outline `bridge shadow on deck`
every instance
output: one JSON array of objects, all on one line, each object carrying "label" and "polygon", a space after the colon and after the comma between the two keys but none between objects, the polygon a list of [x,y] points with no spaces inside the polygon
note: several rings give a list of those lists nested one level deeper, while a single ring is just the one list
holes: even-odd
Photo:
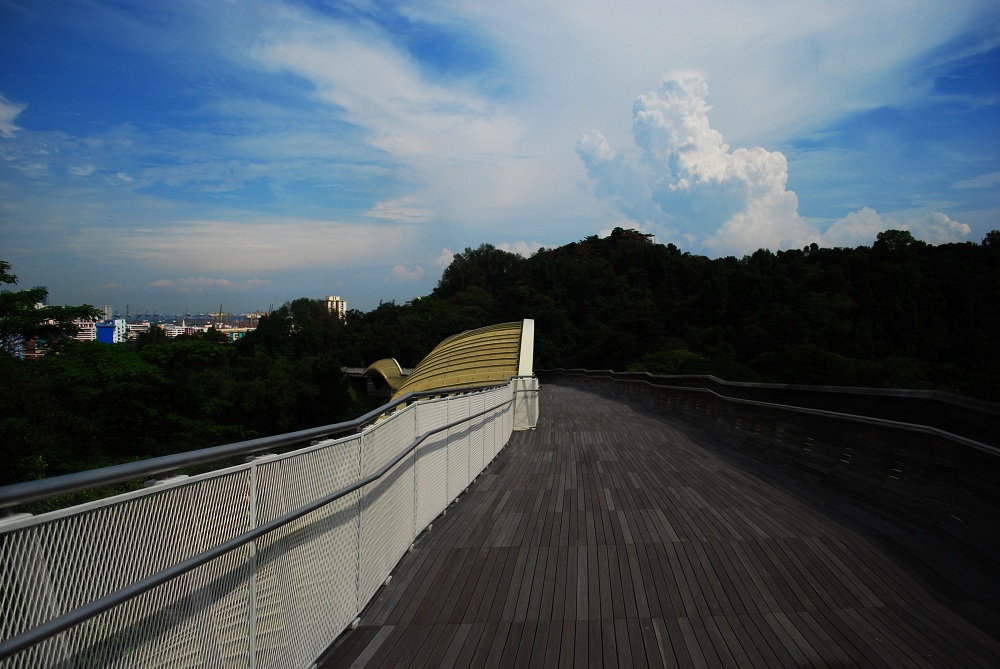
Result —
[{"label": "bridge shadow on deck", "polygon": [[494,463],[417,543],[363,614],[359,628],[342,635],[319,662],[319,667],[659,667],[777,667],[916,666],[995,667],[1000,665],[1000,578],[995,567],[964,554],[935,535],[836,491],[739,454],[713,437],[622,401],[567,386],[543,385],[540,400],[541,413],[537,430],[516,433]]}]

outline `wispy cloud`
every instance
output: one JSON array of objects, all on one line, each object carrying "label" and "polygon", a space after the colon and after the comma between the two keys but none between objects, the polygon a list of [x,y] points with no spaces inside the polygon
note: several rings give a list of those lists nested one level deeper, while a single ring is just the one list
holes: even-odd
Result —
[{"label": "wispy cloud", "polygon": [[161,279],[147,284],[152,288],[159,288],[170,289],[179,294],[203,293],[216,291],[235,292],[243,292],[255,290],[271,284],[272,280],[254,279],[239,281],[221,278],[201,277],[184,277],[176,279]]},{"label": "wispy cloud", "polygon": [[380,202],[365,214],[369,217],[395,221],[414,223],[426,222],[431,219],[431,213],[421,199],[416,197],[405,197]]},{"label": "wispy cloud", "polygon": [[953,188],[960,189],[986,189],[1000,186],[1000,171],[987,174],[981,175],[972,179],[960,181],[954,184]]},{"label": "wispy cloud", "polygon": [[340,221],[295,219],[265,219],[248,221],[200,220],[184,221],[156,227],[137,227],[118,233],[109,251],[117,256],[144,262],[155,268],[171,267],[184,270],[207,267],[236,274],[283,271],[306,267],[353,267],[371,260],[372,254],[381,253],[390,258],[397,257],[410,242],[412,235],[408,228],[379,225],[361,226]]},{"label": "wispy cloud", "polygon": [[15,123],[16,119],[28,105],[21,103],[13,103],[0,94],[0,137],[7,138],[13,138],[20,129]]}]

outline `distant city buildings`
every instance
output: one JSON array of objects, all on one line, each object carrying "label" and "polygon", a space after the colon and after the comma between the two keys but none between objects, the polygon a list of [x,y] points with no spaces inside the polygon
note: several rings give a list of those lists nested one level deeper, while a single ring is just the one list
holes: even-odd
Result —
[{"label": "distant city buildings", "polygon": [[[93,341],[111,344],[122,343],[136,339],[154,327],[162,328],[167,338],[204,333],[212,329],[226,336],[230,342],[236,342],[255,329],[260,313],[245,314],[238,319],[238,325],[231,325],[218,319],[218,314],[199,314],[193,318],[188,312],[179,325],[175,322],[157,322],[159,313],[151,320],[147,311],[145,320],[137,320],[142,317],[137,313],[132,317],[121,318],[116,315],[113,305],[105,304],[100,308],[101,320],[77,319],[73,321],[78,331],[72,336],[76,341],[85,342]],[[18,357],[32,359],[44,356],[47,343],[43,340],[29,341],[5,342],[2,347]],[[327,296],[321,301],[329,312],[335,314],[341,321],[346,319],[347,301],[338,296]],[[35,306],[39,308],[47,305],[47,299]]]}]

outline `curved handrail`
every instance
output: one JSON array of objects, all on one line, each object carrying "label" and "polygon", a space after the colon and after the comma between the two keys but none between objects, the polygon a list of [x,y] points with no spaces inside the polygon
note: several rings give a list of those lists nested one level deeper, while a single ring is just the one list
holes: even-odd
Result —
[{"label": "curved handrail", "polygon": [[[186,573],[262,536],[282,527],[307,514],[331,503],[381,478],[431,436],[507,406],[514,402],[513,398],[497,405],[431,430],[419,436],[407,447],[377,471],[349,485],[283,516],[179,563],[162,571],[158,572],[20,634],[0,642],[0,661],[37,644]],[[414,393],[400,398],[400,403],[407,398],[422,393]],[[492,388],[498,386],[492,385],[482,388]]]},{"label": "curved handrail", "polygon": [[713,395],[723,402],[773,408],[791,412],[828,417],[851,422],[890,427],[908,431],[935,435],[976,449],[993,456],[1000,457],[1000,448],[931,426],[884,419],[880,418],[778,403],[727,396],[709,388],[685,386],[673,386],[665,384],[652,383],[646,380],[623,378],[617,378],[612,375],[600,375],[599,378],[608,378],[621,383],[644,384],[651,387]]},{"label": "curved handrail", "polygon": [[906,424],[921,425],[995,447],[1000,445],[1000,405],[943,391],[834,386],[818,386],[725,381],[709,375],[658,375],[647,372],[616,372],[611,370],[557,369],[535,370],[540,379],[548,375],[581,376],[591,378],[609,378],[619,381],[646,381],[650,386],[692,391],[696,389],[708,390],[723,398],[754,400],[776,405],[832,411],[841,414],[862,416]]}]

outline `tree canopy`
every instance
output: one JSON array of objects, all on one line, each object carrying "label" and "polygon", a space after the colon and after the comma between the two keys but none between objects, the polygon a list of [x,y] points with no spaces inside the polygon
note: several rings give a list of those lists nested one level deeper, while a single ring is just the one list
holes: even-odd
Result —
[{"label": "tree canopy", "polygon": [[[47,296],[47,290],[43,288],[33,288],[24,290],[0,292],[0,350],[8,354],[13,354],[20,350],[27,340],[52,340],[70,335],[78,331],[73,321],[77,319],[96,319],[100,313],[90,305],[74,306],[51,306],[42,304]],[[18,281],[18,277],[11,272],[11,264],[0,259],[0,285],[15,285]]]},{"label": "tree canopy", "polygon": [[[0,484],[337,422],[360,415],[367,407],[351,388],[340,366],[363,366],[394,356],[403,367],[414,367],[439,341],[464,330],[525,318],[535,319],[535,368],[634,369],[666,374],[710,374],[730,380],[836,385],[940,389],[997,402],[1000,393],[1000,232],[991,231],[981,243],[926,245],[905,231],[881,232],[869,247],[760,250],[746,256],[711,259],[658,243],[645,233],[618,228],[605,238],[593,236],[525,258],[485,244],[456,254],[433,293],[402,305],[389,301],[368,312],[351,310],[343,322],[316,300],[297,298],[261,319],[257,329],[233,345],[214,335],[169,339],[157,328],[127,345],[69,342],[58,355],[31,362],[0,354],[0,440],[7,463],[0,470]],[[19,291],[0,303],[4,332],[21,337],[68,331],[43,329],[43,319],[65,324],[91,308],[35,309],[39,292]],[[16,280],[3,262],[0,277],[5,284]]]}]

